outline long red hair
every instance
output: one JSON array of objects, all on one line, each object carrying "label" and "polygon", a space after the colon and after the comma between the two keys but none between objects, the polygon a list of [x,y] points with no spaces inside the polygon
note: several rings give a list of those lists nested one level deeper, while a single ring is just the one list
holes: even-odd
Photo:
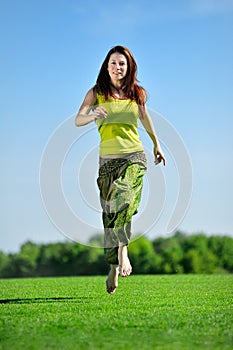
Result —
[{"label": "long red hair", "polygon": [[147,96],[146,90],[138,84],[137,73],[137,64],[130,50],[123,46],[118,45],[112,48],[108,53],[102,64],[96,83],[96,91],[101,94],[107,99],[110,96],[112,96],[111,85],[110,77],[108,71],[108,65],[110,57],[113,53],[118,53],[122,54],[126,57],[127,61],[127,66],[128,66],[126,75],[124,79],[122,89],[126,96],[132,100],[135,100],[139,105],[144,106],[146,102]]}]

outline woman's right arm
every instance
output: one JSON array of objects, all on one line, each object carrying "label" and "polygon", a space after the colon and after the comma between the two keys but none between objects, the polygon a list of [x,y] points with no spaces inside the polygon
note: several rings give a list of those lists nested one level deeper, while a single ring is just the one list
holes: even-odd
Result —
[{"label": "woman's right arm", "polygon": [[90,112],[94,105],[96,101],[96,93],[95,88],[91,88],[87,93],[76,115],[75,120],[75,125],[78,126],[82,126],[94,121],[99,118],[106,118],[107,114],[106,110],[103,107],[99,106],[91,113]]}]

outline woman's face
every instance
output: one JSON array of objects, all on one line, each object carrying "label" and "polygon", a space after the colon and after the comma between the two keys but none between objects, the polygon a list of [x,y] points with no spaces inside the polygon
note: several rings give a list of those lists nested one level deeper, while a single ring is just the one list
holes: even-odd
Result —
[{"label": "woman's face", "polygon": [[126,57],[122,54],[116,52],[111,55],[108,64],[108,70],[111,81],[113,84],[118,82],[124,78],[126,76],[127,70],[128,64],[127,66],[127,61]]}]

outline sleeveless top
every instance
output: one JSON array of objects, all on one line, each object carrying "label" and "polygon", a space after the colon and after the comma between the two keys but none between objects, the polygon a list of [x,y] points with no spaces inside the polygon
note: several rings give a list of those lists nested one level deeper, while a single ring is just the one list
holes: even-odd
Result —
[{"label": "sleeveless top", "polygon": [[96,122],[100,136],[100,149],[99,151],[100,155],[113,154],[124,154],[144,151],[143,146],[141,141],[137,130],[138,126],[139,108],[136,102],[129,99],[116,99],[109,97],[105,102],[104,96],[97,93],[96,104],[93,109],[98,106],[103,106],[107,111],[107,115],[106,119],[102,118],[96,119]]}]

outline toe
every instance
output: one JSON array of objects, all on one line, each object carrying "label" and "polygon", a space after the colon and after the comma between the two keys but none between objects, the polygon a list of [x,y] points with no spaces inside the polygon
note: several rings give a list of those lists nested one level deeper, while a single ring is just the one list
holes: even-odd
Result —
[{"label": "toe", "polygon": [[132,267],[131,266],[125,269],[121,266],[119,266],[119,273],[121,277],[126,277],[130,275],[132,271]]},{"label": "toe", "polygon": [[106,291],[110,294],[114,294],[116,290],[116,286],[112,286],[108,283],[108,279],[106,282]]}]

